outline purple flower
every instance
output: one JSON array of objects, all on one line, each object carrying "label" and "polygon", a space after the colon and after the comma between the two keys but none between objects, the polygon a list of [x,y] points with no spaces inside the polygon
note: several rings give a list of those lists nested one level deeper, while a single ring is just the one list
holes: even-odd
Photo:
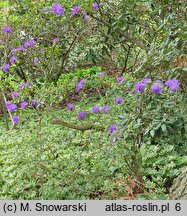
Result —
[{"label": "purple flower", "polygon": [[13,92],[12,95],[13,98],[17,98],[19,95],[19,93],[17,92]]},{"label": "purple flower", "polygon": [[146,84],[151,82],[151,79],[147,77],[143,79],[145,80],[141,81],[146,85]]},{"label": "purple flower", "polygon": [[14,124],[15,124],[19,123],[20,119],[20,117],[18,116],[14,116],[12,120]]},{"label": "purple flower", "polygon": [[29,42],[30,46],[36,46],[36,41],[34,40],[30,40]]},{"label": "purple flower", "polygon": [[35,109],[38,105],[38,102],[34,99],[32,101],[32,105]]},{"label": "purple flower", "polygon": [[155,82],[153,85],[151,89],[153,93],[158,95],[162,93],[162,82],[158,80],[156,81]]},{"label": "purple flower", "polygon": [[24,44],[24,47],[27,48],[30,46],[29,40],[28,42],[27,40]]},{"label": "purple flower", "polygon": [[80,81],[76,86],[76,91],[78,92],[83,88],[84,84],[84,80],[80,80]]},{"label": "purple flower", "polygon": [[117,104],[121,104],[123,101],[123,99],[121,97],[117,97],[115,100]]},{"label": "purple flower", "polygon": [[12,113],[13,112],[17,109],[17,106],[10,101],[7,101],[6,103],[6,107],[8,110],[8,111]]},{"label": "purple flower", "polygon": [[23,109],[27,107],[28,106],[28,102],[24,101],[20,103],[21,110],[22,109]]},{"label": "purple flower", "polygon": [[121,76],[117,78],[118,83],[121,84],[119,83],[124,83],[124,78],[125,77]]},{"label": "purple flower", "polygon": [[106,75],[102,72],[98,72],[97,74],[102,77],[104,77]]},{"label": "purple flower", "polygon": [[41,48],[39,52],[42,54],[44,50],[44,48]]},{"label": "purple flower", "polygon": [[20,90],[27,89],[25,88],[31,87],[34,85],[31,83],[25,82],[27,83],[21,83],[19,87]]},{"label": "purple flower", "polygon": [[21,90],[25,88],[25,83],[21,83],[19,87],[20,91]]},{"label": "purple flower", "polygon": [[7,73],[8,72],[9,72],[10,65],[9,64],[5,64],[2,69],[3,71]]},{"label": "purple flower", "polygon": [[25,48],[23,47],[19,47],[12,49],[11,52],[14,53],[18,51],[25,51]]},{"label": "purple flower", "polygon": [[71,110],[75,110],[75,105],[74,104],[70,104],[70,102],[67,106],[67,109],[73,111]]},{"label": "purple flower", "polygon": [[12,28],[10,26],[7,26],[3,27],[4,34],[5,33],[11,33],[12,32]]},{"label": "purple flower", "polygon": [[51,41],[55,44],[59,42],[59,38],[55,38]]},{"label": "purple flower", "polygon": [[84,111],[80,111],[78,114],[78,119],[81,120],[85,119],[86,117],[86,112]]},{"label": "purple flower", "polygon": [[36,66],[39,62],[39,60],[36,56],[34,59],[34,63]]},{"label": "purple flower", "polygon": [[16,56],[12,56],[9,60],[12,65],[17,59],[17,57]]},{"label": "purple flower", "polygon": [[145,86],[145,82],[144,84],[142,81],[140,82],[135,83],[135,91],[136,93],[140,93],[145,90],[146,84]]},{"label": "purple flower", "polygon": [[52,8],[52,12],[55,14],[57,14],[61,16],[65,15],[65,14],[64,10],[60,4],[61,3],[55,3]]},{"label": "purple flower", "polygon": [[88,15],[86,11],[82,11],[84,21],[90,23],[90,21]]},{"label": "purple flower", "polygon": [[95,1],[92,5],[94,11],[95,9],[95,11],[99,10],[99,7],[97,3]]},{"label": "purple flower", "polygon": [[110,107],[107,105],[103,107],[102,112],[106,114],[107,113],[110,111]]},{"label": "purple flower", "polygon": [[36,41],[34,40],[29,40],[31,41],[27,41],[24,43],[24,47],[27,48],[31,46],[36,46]]},{"label": "purple flower", "polygon": [[110,126],[109,129],[109,133],[111,134],[115,131],[117,130],[116,125],[114,125],[114,124]]},{"label": "purple flower", "polygon": [[73,16],[79,13],[80,12],[81,6],[77,5],[79,6],[76,6],[72,9],[71,14]]},{"label": "purple flower", "polygon": [[168,88],[173,92],[177,92],[179,88],[179,81],[176,79],[169,79],[171,80],[167,80],[166,83],[165,83]]},{"label": "purple flower", "polygon": [[100,108],[98,106],[94,106],[92,109],[92,111],[93,113],[98,114],[100,112]]}]

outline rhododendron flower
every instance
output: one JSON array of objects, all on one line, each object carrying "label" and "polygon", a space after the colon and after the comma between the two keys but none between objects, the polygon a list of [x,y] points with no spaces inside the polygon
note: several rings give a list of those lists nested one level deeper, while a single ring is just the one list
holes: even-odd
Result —
[{"label": "rhododendron flower", "polygon": [[124,78],[125,77],[121,76],[117,78],[118,83],[121,84],[119,83],[124,83]]},{"label": "rhododendron flower", "polygon": [[17,59],[17,57],[16,56],[12,56],[9,60],[12,65]]},{"label": "rhododendron flower", "polygon": [[145,80],[141,81],[146,85],[146,84],[151,82],[151,79],[147,77],[143,79]]},{"label": "rhododendron flower", "polygon": [[17,107],[15,103],[14,105],[11,101],[7,101],[6,103],[6,107],[8,110],[8,111],[12,113],[13,112],[17,109]]},{"label": "rhododendron flower", "polygon": [[135,91],[136,93],[140,93],[144,91],[146,86],[147,85],[143,82],[141,81],[136,83],[135,84]]},{"label": "rhododendron flower", "polygon": [[3,32],[6,33],[11,33],[12,32],[12,28],[10,26],[7,26],[3,27]]},{"label": "rhododendron flower", "polygon": [[13,123],[15,124],[19,123],[20,119],[20,117],[18,116],[14,116],[12,119]]},{"label": "rhododendron flower", "polygon": [[162,82],[158,80],[156,81],[155,82],[153,85],[151,89],[153,93],[158,95],[162,93]]},{"label": "rhododendron flower", "polygon": [[13,98],[17,98],[19,95],[19,93],[17,92],[13,92],[12,95]]},{"label": "rhododendron flower", "polygon": [[71,110],[75,110],[75,105],[74,104],[70,104],[70,102],[67,106],[67,109],[73,111]]},{"label": "rhododendron flower", "polygon": [[73,16],[79,13],[81,9],[81,6],[77,5],[79,6],[74,6],[74,7],[71,12],[72,17]]},{"label": "rhododendron flower", "polygon": [[100,112],[100,108],[98,106],[94,106],[92,109],[92,111],[93,113],[98,114]]},{"label": "rhododendron flower", "polygon": [[107,105],[103,107],[102,112],[106,114],[107,113],[110,111],[110,107]]},{"label": "rhododendron flower", "polygon": [[18,51],[25,51],[25,48],[23,47],[19,47],[12,49],[11,52],[14,53]]},{"label": "rhododendron flower", "polygon": [[31,83],[25,82],[27,83],[21,83],[19,87],[20,90],[27,89],[25,88],[31,87],[34,85]]},{"label": "rhododendron flower", "polygon": [[80,111],[78,114],[78,119],[81,120],[85,119],[86,117],[86,112],[84,111]]},{"label": "rhododendron flower", "polygon": [[110,126],[109,129],[109,133],[111,134],[115,131],[117,130],[116,125],[114,125],[114,124]]},{"label": "rhododendron flower", "polygon": [[64,10],[60,4],[61,3],[55,3],[52,8],[52,12],[55,14],[57,14],[61,16],[65,15],[65,14]]},{"label": "rhododendron flower", "polygon": [[97,74],[102,77],[104,77],[106,75],[102,72],[98,72]]},{"label": "rhododendron flower", "polygon": [[80,80],[80,81],[76,86],[76,91],[78,92],[83,88],[84,84],[84,80]]},{"label": "rhododendron flower", "polygon": [[55,44],[58,43],[60,39],[59,38],[55,38],[51,41]]},{"label": "rhododendron flower", "polygon": [[99,10],[99,7],[97,3],[95,1],[92,5],[94,11],[95,9],[95,11]]},{"label": "rhododendron flower", "polygon": [[36,41],[34,40],[29,40],[31,41],[27,41],[24,43],[24,47],[27,48],[31,46],[36,46]]},{"label": "rhododendron flower", "polygon": [[36,56],[34,59],[34,63],[36,66],[39,62],[39,60]]},{"label": "rhododendron flower", "polygon": [[118,97],[115,99],[116,103],[121,104],[123,101],[124,100],[120,97]]},{"label": "rhododendron flower", "polygon": [[90,23],[90,21],[88,15],[86,11],[82,11],[84,21]]},{"label": "rhododendron flower", "polygon": [[171,80],[167,80],[166,83],[165,83],[168,88],[173,92],[177,92],[179,88],[179,81],[176,79],[169,79]]},{"label": "rhododendron flower", "polygon": [[24,101],[20,103],[21,110],[22,109],[24,109],[28,106],[28,102]]},{"label": "rhododendron flower", "polygon": [[10,65],[9,64],[5,64],[2,69],[3,71],[7,73],[8,71],[9,73]]},{"label": "rhododendron flower", "polygon": [[35,109],[38,105],[38,102],[34,99],[32,101],[32,105]]}]

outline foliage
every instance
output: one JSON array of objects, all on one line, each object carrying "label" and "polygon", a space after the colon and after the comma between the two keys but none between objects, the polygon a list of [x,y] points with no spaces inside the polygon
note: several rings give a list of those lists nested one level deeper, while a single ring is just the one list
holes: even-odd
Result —
[{"label": "foliage", "polygon": [[0,62],[2,70],[0,72],[0,116],[0,165],[2,169],[0,176],[0,199],[124,199],[128,197],[140,199],[148,198],[157,199],[166,199],[168,190],[173,180],[178,174],[180,168],[186,165],[187,143],[186,79],[186,30],[183,26],[185,22],[182,1],[137,1],[133,0],[123,1],[96,1],[93,7],[93,1],[86,0],[80,6],[78,0],[72,1],[60,1],[61,5],[50,1],[22,1],[18,3],[14,1],[1,1],[0,6],[1,30]]}]

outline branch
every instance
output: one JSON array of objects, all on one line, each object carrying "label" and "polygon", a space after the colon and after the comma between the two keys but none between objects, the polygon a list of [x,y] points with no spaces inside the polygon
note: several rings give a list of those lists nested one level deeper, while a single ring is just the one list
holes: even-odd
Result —
[{"label": "branch", "polygon": [[80,125],[82,126],[75,125],[71,123],[63,122],[65,121],[58,119],[56,119],[51,122],[53,124],[62,125],[66,127],[82,131],[88,130],[92,130],[96,129],[94,130],[104,131],[104,127],[99,127],[92,125]]}]

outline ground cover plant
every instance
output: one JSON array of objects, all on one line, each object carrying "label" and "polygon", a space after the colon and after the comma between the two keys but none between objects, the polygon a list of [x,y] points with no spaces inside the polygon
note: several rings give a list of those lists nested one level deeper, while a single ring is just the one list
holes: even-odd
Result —
[{"label": "ground cover plant", "polygon": [[0,1],[0,28],[0,62],[1,66],[0,77],[0,199],[169,199],[172,185],[174,180],[187,165],[187,110],[186,101],[187,97],[186,34],[184,2],[171,0],[166,2],[157,0],[138,1],[132,0],[114,1],[116,0],[100,1],[86,0],[82,2],[76,1],[44,1]]}]

